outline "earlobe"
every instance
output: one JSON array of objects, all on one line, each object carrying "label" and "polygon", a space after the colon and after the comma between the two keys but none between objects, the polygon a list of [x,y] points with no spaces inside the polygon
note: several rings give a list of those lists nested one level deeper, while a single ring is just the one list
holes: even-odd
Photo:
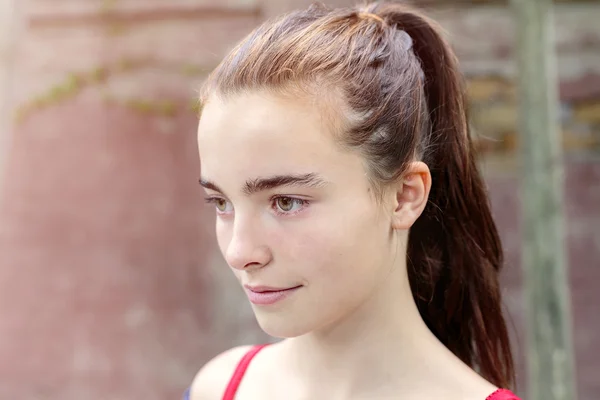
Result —
[{"label": "earlobe", "polygon": [[431,175],[429,169],[425,163],[418,161],[410,164],[405,173],[398,181],[395,188],[395,193],[394,207],[392,219],[392,229],[406,230],[410,228],[422,213],[426,205],[431,186]]}]

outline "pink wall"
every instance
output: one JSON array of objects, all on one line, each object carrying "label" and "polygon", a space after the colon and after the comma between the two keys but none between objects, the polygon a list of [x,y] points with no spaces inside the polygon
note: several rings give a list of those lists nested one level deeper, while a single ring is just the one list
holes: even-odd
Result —
[{"label": "pink wall", "polygon": [[[176,399],[202,363],[228,345],[266,340],[257,328],[243,296],[226,269],[213,241],[213,213],[202,205],[195,140],[196,119],[190,103],[203,76],[233,44],[264,18],[309,2],[297,0],[276,1],[234,0],[222,3],[206,0],[124,0],[99,2],[31,0],[19,2],[18,37],[10,95],[11,119],[2,119],[3,139],[11,135],[11,146],[0,201],[0,399]],[[597,311],[592,308],[598,301],[600,242],[596,239],[600,218],[600,164],[595,156],[587,159],[571,154],[566,184],[569,241],[580,398],[589,400],[600,391],[597,374],[600,364]],[[517,177],[513,154],[493,154],[487,170],[496,215],[505,242],[508,264],[503,279],[507,306],[516,323],[516,349],[522,360],[524,349],[522,296],[519,256]],[[482,47],[463,45],[478,29],[487,35],[486,24],[474,26],[476,19],[461,20],[458,13],[441,13],[459,45],[467,73],[511,74],[506,51],[488,52]],[[505,32],[506,11],[478,8],[480,21],[494,21]],[[578,82],[588,69],[573,70],[568,55],[560,70],[564,82]],[[505,50],[511,35],[497,35],[497,47]],[[566,38],[575,42],[588,34],[583,23],[580,36]],[[569,13],[568,20],[574,25],[578,20]]]},{"label": "pink wall", "polygon": [[[216,250],[212,234],[212,212],[202,205],[195,137],[196,118],[190,102],[203,75],[195,69],[214,64],[230,44],[257,23],[254,10],[222,10],[186,9],[183,1],[157,12],[158,3],[124,2],[114,9],[113,23],[102,23],[103,11],[96,4],[68,1],[56,8],[55,2],[33,1],[22,9],[11,102],[20,121],[11,118],[12,140],[3,189],[0,242],[0,398],[49,399],[177,399],[204,360],[239,338],[214,328],[217,316],[212,311],[215,285],[208,264],[215,264]],[[231,34],[225,38],[219,34],[224,28]]]}]

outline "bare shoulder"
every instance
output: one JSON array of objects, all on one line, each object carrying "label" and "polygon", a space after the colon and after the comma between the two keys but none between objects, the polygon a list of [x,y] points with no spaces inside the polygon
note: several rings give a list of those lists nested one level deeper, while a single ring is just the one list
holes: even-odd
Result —
[{"label": "bare shoulder", "polygon": [[239,346],[226,351],[215,357],[204,365],[196,375],[191,386],[190,393],[190,400],[220,400],[237,365],[242,358],[251,348],[251,346]]}]

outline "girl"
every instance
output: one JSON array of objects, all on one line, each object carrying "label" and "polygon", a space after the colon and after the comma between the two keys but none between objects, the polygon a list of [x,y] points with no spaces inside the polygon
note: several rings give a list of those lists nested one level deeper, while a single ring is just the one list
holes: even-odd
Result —
[{"label": "girl", "polygon": [[198,133],[202,184],[217,212],[216,228],[220,250],[248,296],[260,326],[269,335],[285,339],[270,346],[237,347],[218,356],[201,368],[187,395],[191,400],[236,399],[428,399],[503,400],[516,398],[508,389],[513,381],[513,364],[501,303],[497,274],[502,265],[502,250],[470,138],[462,83],[456,58],[435,22],[413,9],[397,4],[375,3],[356,8],[330,10],[318,5],[263,24],[243,40],[210,75],[201,94],[202,110]]}]

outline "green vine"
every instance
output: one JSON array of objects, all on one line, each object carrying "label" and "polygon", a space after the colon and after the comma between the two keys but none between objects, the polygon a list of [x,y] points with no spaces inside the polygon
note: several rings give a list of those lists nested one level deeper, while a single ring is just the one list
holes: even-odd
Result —
[{"label": "green vine", "polygon": [[[118,74],[130,72],[144,68],[153,67],[169,73],[181,74],[188,77],[201,76],[209,73],[209,68],[200,65],[190,64],[183,64],[161,60],[154,60],[150,58],[124,58],[112,65],[99,66],[88,71],[68,74],[65,79],[29,101],[17,108],[15,115],[16,122],[22,122],[34,112],[51,106],[75,97],[84,89],[88,87],[103,85],[112,77]],[[140,99],[133,99],[119,100],[105,94],[104,99],[107,104],[117,104],[143,114],[152,114],[167,117],[172,117],[176,115],[178,110],[176,105],[171,101],[155,101]],[[198,102],[194,100],[188,109],[198,114],[199,110]]]},{"label": "green vine", "polygon": [[[155,68],[165,72],[182,75],[188,77],[198,77],[208,74],[211,68],[191,63],[172,62],[164,60],[159,60],[152,57],[138,58],[125,57],[110,65],[101,65],[86,71],[81,71],[69,73],[62,80],[18,107],[15,113],[15,119],[18,124],[36,112],[76,97],[86,88],[103,86],[111,77],[145,68]],[[165,117],[174,117],[181,109],[173,100],[162,100],[158,101],[139,98],[118,99],[109,93],[103,93],[102,98],[106,105],[114,105],[126,108],[145,115],[157,115]],[[103,16],[107,29],[106,33],[110,36],[122,35],[128,29],[121,21],[113,18],[116,6],[119,0],[102,0],[99,4],[99,11]],[[198,115],[200,111],[200,106],[197,99],[193,99],[187,108]]]},{"label": "green vine", "polygon": [[110,14],[114,10],[118,0],[103,0],[100,6],[100,11],[104,16],[107,20],[106,33],[110,36],[119,36],[125,33],[126,29],[125,25],[119,22],[110,19]]},{"label": "green vine", "polygon": [[106,12],[112,11],[114,8],[117,2],[117,0],[103,0],[101,4],[101,11]]},{"label": "green vine", "polygon": [[142,114],[149,115],[156,115],[166,117],[174,117],[177,113],[179,111],[176,103],[170,100],[154,101],[138,98],[120,99],[109,96],[104,96],[104,100],[105,104],[123,106]]}]

